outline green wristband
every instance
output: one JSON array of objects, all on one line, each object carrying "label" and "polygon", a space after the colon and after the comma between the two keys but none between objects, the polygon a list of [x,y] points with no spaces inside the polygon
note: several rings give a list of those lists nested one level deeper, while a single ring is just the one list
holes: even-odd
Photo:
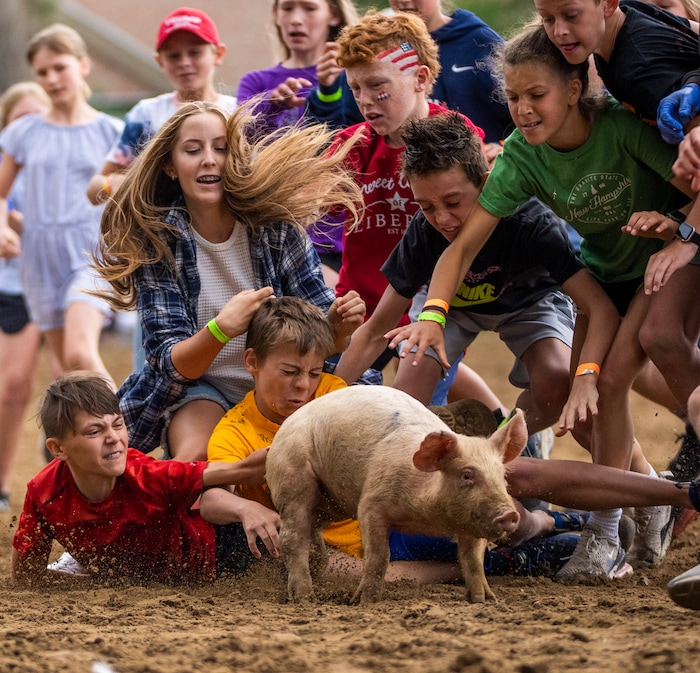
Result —
[{"label": "green wristband", "polygon": [[221,344],[226,344],[232,339],[229,337],[220,329],[215,320],[216,319],[212,319],[207,323],[207,327],[211,333]]},{"label": "green wristband", "polygon": [[319,100],[324,103],[330,103],[338,101],[342,98],[342,87],[339,87],[334,93],[330,94],[324,94],[318,89],[316,93]]},{"label": "green wristband", "polygon": [[437,312],[431,311],[422,311],[418,317],[418,321],[430,321],[438,323],[444,329],[446,325],[446,320],[445,316]]}]

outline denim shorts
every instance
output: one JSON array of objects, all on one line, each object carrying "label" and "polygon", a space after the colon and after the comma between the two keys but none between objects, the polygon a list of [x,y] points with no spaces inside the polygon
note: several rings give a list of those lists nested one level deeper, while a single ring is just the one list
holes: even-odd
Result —
[{"label": "denim shorts", "polygon": [[212,401],[220,405],[225,412],[232,408],[236,403],[231,401],[213,385],[200,379],[197,383],[187,388],[182,398],[165,410],[163,415],[164,419],[164,425],[161,437],[161,446],[164,452],[163,459],[168,459],[172,458],[167,445],[167,433],[169,425],[175,413],[182,407],[191,402],[198,400]]}]

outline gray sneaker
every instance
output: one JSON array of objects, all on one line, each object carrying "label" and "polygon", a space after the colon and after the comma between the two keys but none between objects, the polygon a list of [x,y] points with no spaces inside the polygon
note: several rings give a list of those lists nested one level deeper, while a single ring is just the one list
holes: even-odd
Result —
[{"label": "gray sneaker", "polygon": [[632,569],[625,561],[625,552],[620,543],[619,538],[612,538],[604,536],[594,528],[587,524],[581,533],[579,541],[572,557],[555,575],[555,581],[569,580],[576,578],[604,577],[609,578],[618,578],[630,573]]},{"label": "gray sneaker", "polygon": [[700,565],[698,565],[677,576],[668,583],[667,588],[670,598],[679,605],[686,608],[696,610],[700,610]]},{"label": "gray sneaker", "polygon": [[664,557],[671,541],[674,521],[671,506],[661,506],[657,507],[635,507],[635,518],[636,532],[633,544],[628,557],[628,561],[634,569],[652,567],[660,564]]}]

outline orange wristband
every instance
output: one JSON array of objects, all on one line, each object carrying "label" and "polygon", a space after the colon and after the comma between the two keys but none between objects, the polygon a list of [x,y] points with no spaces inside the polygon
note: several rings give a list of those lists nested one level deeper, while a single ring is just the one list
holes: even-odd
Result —
[{"label": "orange wristband", "polygon": [[101,188],[102,192],[108,196],[111,196],[113,193],[111,186],[111,177],[109,174],[105,179]]},{"label": "orange wristband", "polygon": [[600,366],[596,363],[590,362],[588,363],[583,363],[578,366],[575,373],[575,376],[580,376],[592,373],[599,375],[600,373]]},{"label": "orange wristband", "polygon": [[446,313],[449,311],[449,305],[446,301],[439,299],[427,299],[424,304],[424,308],[432,306],[443,308]]}]

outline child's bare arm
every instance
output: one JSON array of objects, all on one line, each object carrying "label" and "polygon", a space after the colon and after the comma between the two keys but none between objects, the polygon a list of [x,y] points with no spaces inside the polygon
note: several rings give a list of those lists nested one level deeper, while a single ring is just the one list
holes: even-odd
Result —
[{"label": "child's bare arm", "polygon": [[265,482],[265,465],[269,446],[253,452],[243,460],[232,462],[225,461],[219,462],[210,462],[205,469],[202,476],[204,487],[237,484],[259,485]]},{"label": "child's bare arm", "polygon": [[105,202],[117,189],[124,181],[126,174],[125,168],[113,162],[106,162],[100,173],[93,176],[88,184],[88,187],[86,191],[88,198],[93,205],[98,205]]},{"label": "child's bare arm", "polygon": [[375,310],[368,320],[353,334],[348,347],[343,353],[334,373],[350,384],[355,382],[386,348],[387,342],[384,334],[398,323],[411,300],[396,292],[390,284],[384,292]]}]

